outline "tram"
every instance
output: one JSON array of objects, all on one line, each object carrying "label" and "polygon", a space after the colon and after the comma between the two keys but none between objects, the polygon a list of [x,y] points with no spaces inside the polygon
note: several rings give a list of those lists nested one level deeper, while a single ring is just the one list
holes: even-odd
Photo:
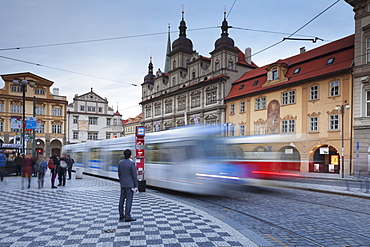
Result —
[{"label": "tram", "polygon": [[[173,190],[198,194],[223,194],[229,187],[239,183],[238,172],[232,164],[227,161],[236,159],[229,156],[233,153],[223,144],[224,141],[214,128],[210,128],[201,126],[186,126],[165,131],[150,133],[145,135],[145,162],[144,177],[147,185],[159,187]],[[71,155],[75,161],[75,166],[83,169],[84,173],[97,175],[110,178],[117,179],[118,163],[123,156],[123,152],[126,148],[134,151],[135,136],[129,136],[112,139],[94,141],[76,144],[64,145],[62,152]]]}]

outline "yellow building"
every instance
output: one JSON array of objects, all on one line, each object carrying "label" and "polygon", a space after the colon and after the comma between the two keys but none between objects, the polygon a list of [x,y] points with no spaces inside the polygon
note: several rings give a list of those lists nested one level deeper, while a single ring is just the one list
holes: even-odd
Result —
[{"label": "yellow building", "polygon": [[[45,155],[45,157],[49,157],[54,153],[60,155],[62,146],[65,142],[66,124],[66,112],[67,100],[65,96],[59,96],[59,89],[54,87],[53,93],[49,92],[54,82],[28,72],[24,73],[9,74],[1,76],[5,86],[0,91],[0,143],[21,143],[16,136],[22,136],[22,129],[12,128],[11,121],[11,117],[18,117],[21,121],[23,118],[23,99],[25,106],[25,118],[36,116],[37,124],[37,130],[26,129],[25,136],[25,153],[29,155],[34,155],[36,151]],[[25,90],[23,96],[22,86],[14,84],[14,80],[18,80],[19,83],[23,80],[27,80],[28,84],[24,86]]]},{"label": "yellow building", "polygon": [[[352,173],[354,169],[352,162],[353,141],[352,134],[353,121],[352,104],[352,65],[354,57],[354,34],[347,37],[308,51],[301,49],[301,53],[295,56],[280,60],[274,63],[247,72],[234,83],[231,91],[225,100],[227,105],[226,120],[228,124],[228,136],[259,135],[281,135],[281,143],[273,144],[259,145],[258,149],[268,151],[284,151],[301,160],[295,166],[287,168],[292,170],[342,173],[342,154],[344,158],[344,174]],[[297,138],[290,140],[289,134],[294,134]]]},{"label": "yellow building", "polygon": [[140,114],[133,118],[129,118],[125,120],[122,120],[122,124],[124,128],[124,136],[135,135],[136,133],[136,127],[139,126],[143,126],[141,125],[142,119],[142,113],[140,113]]}]

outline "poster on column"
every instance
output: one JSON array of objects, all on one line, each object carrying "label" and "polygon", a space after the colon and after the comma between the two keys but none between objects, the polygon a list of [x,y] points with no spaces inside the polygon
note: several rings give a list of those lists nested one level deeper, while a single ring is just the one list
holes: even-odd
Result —
[{"label": "poster on column", "polygon": [[11,116],[11,128],[14,129],[21,129],[22,124],[22,120],[21,116]]}]

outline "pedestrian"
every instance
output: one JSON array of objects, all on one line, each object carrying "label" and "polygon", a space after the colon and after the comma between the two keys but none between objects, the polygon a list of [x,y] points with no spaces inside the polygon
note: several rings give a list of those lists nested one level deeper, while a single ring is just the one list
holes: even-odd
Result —
[{"label": "pedestrian", "polygon": [[29,189],[31,184],[31,179],[33,168],[33,159],[30,157],[23,154],[22,165],[22,189],[24,189],[24,180],[28,180],[28,184],[27,188]]},{"label": "pedestrian", "polygon": [[16,176],[22,175],[21,174],[22,158],[17,152],[15,159],[14,158],[14,162],[16,166]]},{"label": "pedestrian", "polygon": [[72,176],[71,173],[72,175],[72,168],[74,163],[75,163],[73,158],[70,157],[70,155],[67,155],[67,159],[68,158],[70,162],[69,165],[67,169],[69,178],[67,179],[71,180]]},{"label": "pedestrian", "polygon": [[60,160],[58,156],[54,153],[52,156],[54,167],[55,165],[56,172],[58,175],[59,184],[56,186],[62,186],[62,179],[61,181],[62,177],[61,172],[62,170],[60,164]]},{"label": "pedestrian", "polygon": [[5,153],[4,155],[3,150],[0,150],[0,181],[2,182],[4,178],[5,168],[7,159]]},{"label": "pedestrian", "polygon": [[[135,163],[130,159],[131,155],[131,150],[127,149],[124,152],[124,159],[120,160],[118,164],[118,175],[120,182],[121,189],[119,205],[119,210],[120,220],[125,220],[125,222],[135,221],[137,219],[131,218],[131,211],[134,191],[137,192],[138,190],[138,182],[136,168]],[[125,208],[123,207],[125,203]]]},{"label": "pedestrian", "polygon": [[49,161],[48,162],[48,168],[50,169],[51,173],[51,188],[58,188],[55,185],[55,181],[57,173],[56,168],[53,162],[53,157],[50,157]]},{"label": "pedestrian", "polygon": [[36,177],[37,177],[36,162],[38,157],[37,156],[33,156],[35,157],[32,157],[32,169],[33,167],[32,172],[33,175],[31,176]]},{"label": "pedestrian", "polygon": [[36,163],[37,172],[38,180],[38,187],[39,189],[43,188],[44,184],[44,179],[46,171],[47,171],[48,163],[43,156],[44,155],[39,155],[37,160]]},{"label": "pedestrian", "polygon": [[70,160],[68,159],[66,154],[63,154],[61,158],[58,160],[60,160],[60,164],[58,172],[59,185],[57,186],[65,186],[66,182],[66,172],[69,165],[70,167]]}]

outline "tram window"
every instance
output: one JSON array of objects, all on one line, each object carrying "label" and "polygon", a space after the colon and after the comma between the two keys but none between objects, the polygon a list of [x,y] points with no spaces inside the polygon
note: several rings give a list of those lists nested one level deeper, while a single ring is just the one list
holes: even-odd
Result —
[{"label": "tram window", "polygon": [[102,160],[101,155],[101,151],[100,153],[101,149],[99,148],[94,148],[90,149],[90,156],[91,154],[90,160],[100,161]]},{"label": "tram window", "polygon": [[74,157],[72,157],[75,161],[77,163],[83,163],[83,153],[81,152],[76,152]]},{"label": "tram window", "polygon": [[114,150],[116,151],[111,151],[109,155],[107,156],[112,158],[110,159],[112,160],[108,161],[110,165],[118,165],[119,161],[124,158],[123,157],[122,153],[124,153],[120,150]]}]

